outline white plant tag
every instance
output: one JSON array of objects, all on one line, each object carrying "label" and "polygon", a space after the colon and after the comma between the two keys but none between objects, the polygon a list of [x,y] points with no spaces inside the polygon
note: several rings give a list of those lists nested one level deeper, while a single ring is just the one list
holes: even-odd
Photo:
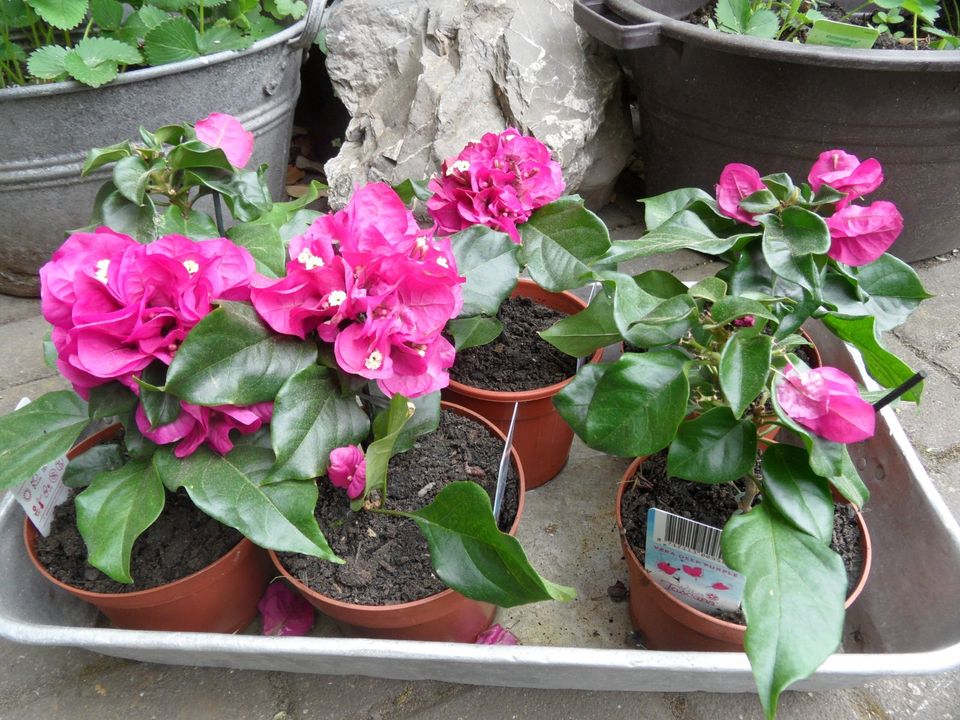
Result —
[{"label": "white plant tag", "polygon": [[744,577],[730,569],[723,563],[720,553],[721,530],[656,508],[650,508],[648,512],[644,567],[660,585],[686,603],[702,611],[716,610],[735,611],[739,609],[744,583]]},{"label": "white plant tag", "polygon": [[[39,532],[45,537],[49,534],[55,508],[69,498],[69,491],[62,481],[68,462],[65,454],[53,462],[43,466],[32,477],[15,488],[11,488],[12,493]],[[30,402],[28,398],[22,398],[15,408],[19,409]]]}]

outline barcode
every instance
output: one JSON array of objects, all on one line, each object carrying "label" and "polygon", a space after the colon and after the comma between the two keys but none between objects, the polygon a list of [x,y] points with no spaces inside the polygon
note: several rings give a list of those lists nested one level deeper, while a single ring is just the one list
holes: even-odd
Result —
[{"label": "barcode", "polygon": [[662,514],[666,522],[663,531],[663,541],[679,546],[690,551],[705,555],[717,561],[721,561],[720,541],[721,535],[721,530],[688,519],[667,513]]}]

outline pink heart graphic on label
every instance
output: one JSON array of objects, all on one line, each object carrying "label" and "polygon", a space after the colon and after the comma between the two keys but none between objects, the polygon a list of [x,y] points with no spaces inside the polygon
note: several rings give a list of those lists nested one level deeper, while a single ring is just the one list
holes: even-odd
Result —
[{"label": "pink heart graphic on label", "polygon": [[717,582],[710,586],[711,587],[718,590],[728,590],[729,588],[730,587],[721,582]]},{"label": "pink heart graphic on label", "polygon": [[687,565],[682,566],[684,572],[689,575],[693,577],[700,577],[702,574],[702,568],[696,566],[692,567]]},{"label": "pink heart graphic on label", "polygon": [[665,562],[661,562],[657,564],[658,568],[667,574],[672,575],[678,571],[678,569]]}]

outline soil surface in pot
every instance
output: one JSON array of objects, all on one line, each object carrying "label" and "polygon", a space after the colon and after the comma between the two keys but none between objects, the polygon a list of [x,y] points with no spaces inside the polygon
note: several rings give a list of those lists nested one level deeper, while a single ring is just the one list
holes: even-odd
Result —
[{"label": "soil surface in pot", "polygon": [[[906,36],[898,41],[891,33],[882,33],[873,45],[873,49],[912,50],[933,50],[931,44],[936,38],[920,31],[917,40],[917,48],[914,47],[909,13],[904,13],[905,21],[892,27],[895,31],[899,30]],[[872,12],[860,12],[850,15],[842,8],[834,4],[821,0],[815,8],[829,20],[862,26],[871,26],[869,21],[873,14]],[[710,0],[704,6],[682,19],[686,22],[709,27],[715,16],[717,0]],[[797,39],[805,44],[808,28],[803,28],[797,34]],[[945,14],[942,14],[936,25],[943,30],[948,29],[944,20]]]},{"label": "soil surface in pot", "polygon": [[451,378],[466,385],[487,390],[515,392],[533,390],[562,382],[576,373],[576,359],[560,351],[539,337],[537,332],[546,330],[567,314],[541,305],[526,297],[507,298],[502,304],[498,316],[504,327],[500,336],[488,344],[459,351],[454,365],[450,370]]},{"label": "soil surface in pot", "polygon": [[[331,547],[347,563],[340,565],[295,553],[278,553],[281,561],[291,574],[313,590],[340,601],[363,605],[384,605],[411,602],[440,592],[447,587],[435,576],[430,560],[428,544],[413,521],[369,512],[352,512],[345,492],[321,477],[319,481],[319,498],[315,515]],[[481,485],[493,500],[503,443],[484,426],[444,408],[438,430],[420,437],[412,449],[391,459],[388,470],[388,508],[413,511],[429,504],[443,487],[457,480],[471,480]],[[518,478],[511,464],[499,527],[506,532],[513,523],[518,505]]]},{"label": "soil surface in pot", "polygon": [[131,561],[131,574],[135,581],[131,586],[116,582],[86,562],[87,551],[76,525],[75,506],[71,499],[56,508],[50,535],[45,538],[38,535],[36,548],[39,560],[55,578],[66,584],[91,592],[104,593],[126,593],[145,590],[181,579],[206,567],[222,557],[243,539],[237,530],[224,525],[202,513],[182,490],[174,494],[167,493],[165,507],[156,521],[134,542]]},{"label": "soil surface in pot", "polygon": [[[624,492],[621,507],[624,529],[631,547],[642,565],[644,561],[647,526],[647,511],[652,506],[720,529],[736,511],[738,489],[727,483],[717,485],[692,482],[666,476],[667,452],[662,451],[649,457],[640,467],[634,478],[634,484]],[[861,533],[852,506],[837,504],[835,514],[832,548],[841,555],[847,573],[848,594],[856,587],[862,573],[863,555],[860,540]],[[746,623],[741,612],[716,611],[709,614],[724,620],[741,624]]]}]

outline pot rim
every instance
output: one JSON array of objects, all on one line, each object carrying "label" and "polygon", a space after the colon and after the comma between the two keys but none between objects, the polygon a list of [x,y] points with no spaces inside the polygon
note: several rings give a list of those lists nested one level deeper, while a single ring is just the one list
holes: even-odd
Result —
[{"label": "pot rim", "polygon": [[[483,401],[507,403],[526,402],[550,398],[557,394],[577,376],[575,374],[559,382],[551,385],[524,391],[506,391],[490,390],[464,384],[451,378],[448,387],[452,390],[462,395]],[[535,288],[544,292],[571,300],[577,303],[581,309],[586,309],[587,303],[574,294],[568,291],[557,292],[547,291],[530,278],[519,278],[517,286],[510,297],[523,296],[523,292]],[[603,353],[603,348],[598,348],[591,356],[589,362],[596,363],[602,359]]]},{"label": "pot rim", "polygon": [[69,80],[43,84],[22,86],[0,89],[0,102],[84,92],[99,92],[110,88],[153,79],[227,62],[233,59],[261,52],[283,43],[292,43],[302,34],[306,24],[306,18],[302,18],[295,23],[270,36],[257,41],[247,48],[239,51],[227,50],[186,60],[123,72],[107,84],[94,88],[73,80]]},{"label": "pot rim", "polygon": [[[640,464],[650,456],[642,456],[634,459],[625,472],[618,486],[616,501],[616,520],[624,551],[629,554],[635,564],[648,578],[656,593],[673,608],[690,613],[699,620],[717,625],[727,630],[746,630],[746,625],[723,620],[702,611],[680,600],[663,588],[648,572],[635,553],[626,536],[621,509],[623,496],[629,483]],[[859,580],[847,596],[844,605],[845,611],[855,602],[862,592],[868,579],[872,563],[872,543],[861,509],[856,511],[856,518],[861,534],[861,544],[863,551],[863,563]]]},{"label": "pot rim", "polygon": [[606,5],[625,19],[639,23],[657,23],[661,28],[661,32],[665,36],[718,51],[758,58],[810,65],[881,71],[955,72],[960,70],[960,50],[932,51],[893,51],[881,49],[859,49],[818,46],[749,37],[725,33],[675,19],[645,7],[640,0],[603,0]]},{"label": "pot rim", "polygon": [[[271,549],[268,553],[272,562],[286,580],[292,584],[298,591],[313,597],[335,609],[381,616],[385,613],[419,609],[430,603],[447,601],[460,593],[449,587],[437,593],[409,602],[378,605],[365,605],[338,600],[312,589],[291,575],[280,560],[275,551]],[[518,477],[518,501],[515,519],[508,534],[515,537],[524,507],[525,485],[524,474],[515,445],[511,445],[511,455]],[[443,400],[440,407],[450,409],[483,425],[493,434],[506,443],[506,435],[492,423],[482,416],[468,408]]]}]

